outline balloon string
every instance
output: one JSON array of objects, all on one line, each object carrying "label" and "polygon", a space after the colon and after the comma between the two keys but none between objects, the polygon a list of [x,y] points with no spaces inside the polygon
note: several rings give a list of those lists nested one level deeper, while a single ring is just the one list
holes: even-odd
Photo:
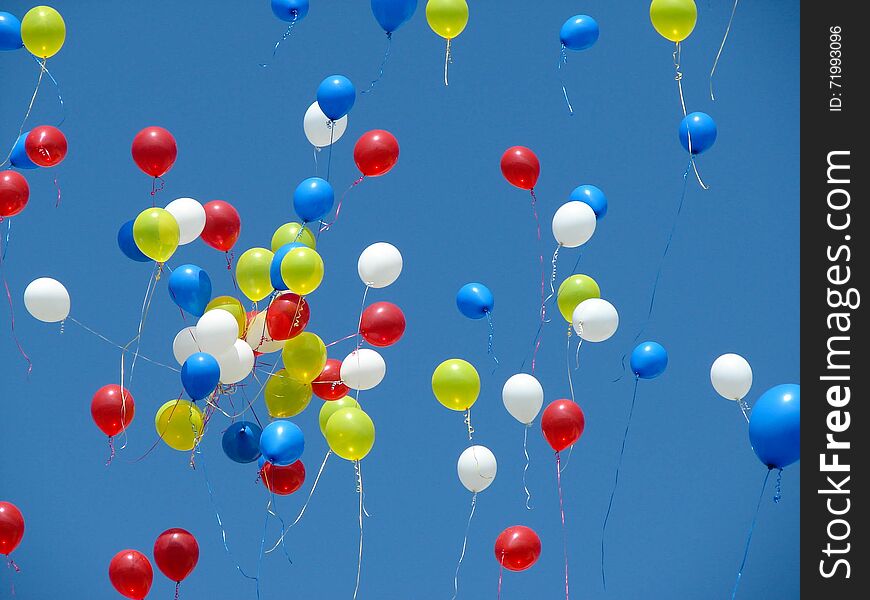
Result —
[{"label": "balloon string", "polygon": [[14,579],[14,574],[20,572],[20,567],[16,564],[14,560],[7,556],[7,568],[13,571],[13,575],[10,586],[10,593],[12,597],[16,596],[16,593]]},{"label": "balloon string", "polygon": [[179,600],[179,595],[180,581],[178,581],[176,582],[175,591],[175,600]]},{"label": "balloon string", "polygon": [[325,456],[306,500],[296,518],[282,533],[280,537],[270,549],[266,551],[266,555],[272,552],[277,548],[279,544],[283,544],[286,533],[300,521],[308,506],[322,474],[324,470],[329,457],[332,453],[332,451],[328,450]]},{"label": "balloon string", "polygon": [[152,180],[152,188],[150,194],[153,198],[152,203],[157,202],[155,196],[162,191],[165,187],[165,181],[162,177],[156,176]]},{"label": "balloon string", "polygon": [[329,182],[331,169],[332,149],[334,141],[334,135],[336,122],[330,119],[328,123],[328,126],[330,130],[330,138],[327,165],[326,181]]},{"label": "balloon string", "polygon": [[500,364],[498,359],[494,352],[494,327],[492,314],[488,309],[485,312],[488,323],[489,330],[488,337],[488,348],[487,353],[491,356],[495,363],[496,367]]},{"label": "balloon string", "polygon": [[566,369],[570,392],[572,401],[576,402],[570,361],[570,351],[572,331],[572,326],[570,323],[567,330],[566,349]]},{"label": "balloon string", "polygon": [[462,563],[466,553],[467,544],[470,528],[476,505],[477,491],[472,496],[470,513],[468,519],[460,555],[455,572],[454,581],[454,592],[452,600],[456,600],[458,596],[459,586],[459,575]]},{"label": "balloon string", "polygon": [[464,422],[467,428],[468,438],[471,442],[473,438],[474,429],[471,422],[471,415],[470,408],[467,408],[465,412],[464,418]]},{"label": "balloon string", "polygon": [[58,178],[55,174],[54,180],[54,184],[56,189],[57,195],[55,208],[59,208],[62,199],[61,190],[58,183]]},{"label": "balloon string", "polygon": [[329,229],[335,224],[339,217],[340,212],[342,207],[343,201],[348,192],[353,188],[361,183],[364,179],[365,175],[363,174],[352,183],[345,191],[342,195],[337,206],[335,216],[331,222],[322,225],[319,232],[321,233]]},{"label": "balloon string", "polygon": [[[105,463],[105,466],[108,467],[112,462],[116,454],[114,444],[114,440],[113,436],[108,436],[108,445],[110,452],[109,456]],[[122,406],[122,424],[125,419],[125,415]]]},{"label": "balloon string", "polygon": [[377,83],[379,83],[383,76],[386,64],[390,55],[392,39],[392,32],[387,32],[386,35],[388,42],[385,53],[379,67],[379,70],[376,79],[372,80],[368,89],[362,91],[362,95],[373,91]]},{"label": "balloon string", "polygon": [[628,434],[634,410],[637,393],[639,377],[636,376],[633,394],[628,417],[616,469],[614,482],[609,501],[602,528],[601,543],[601,573],[603,586],[606,592],[605,553],[605,535],[607,525],[612,508],[613,502],[617,487]]},{"label": "balloon string", "polygon": [[542,301],[541,310],[541,316],[542,322],[548,322],[551,320],[547,318],[547,304],[555,297],[556,293],[555,287],[554,285],[557,274],[557,263],[558,257],[562,244],[558,244],[551,260],[551,274],[549,282],[550,294]]},{"label": "balloon string", "polygon": [[49,78],[55,87],[61,110],[61,118],[56,127],[60,127],[65,122],[66,114],[65,105],[58,82],[47,68],[46,65],[46,59],[41,60],[35,56],[32,56],[33,58],[44,72]]},{"label": "balloon string", "polygon": [[558,74],[560,83],[564,98],[568,107],[570,116],[574,116],[574,111],[569,98],[561,73],[563,65],[567,65],[567,53],[565,43],[561,44],[560,55],[557,67]]},{"label": "balloon string", "polygon": [[[687,111],[682,86],[682,79],[683,75],[680,69],[681,51],[681,47],[680,42],[677,42],[673,54],[673,61],[675,69],[675,81],[677,82],[683,118],[687,116]],[[690,158],[690,163],[699,184],[704,190],[710,189],[703,181],[697,168],[694,157],[691,134],[690,128],[687,127],[687,135],[688,147]]]},{"label": "balloon string", "polygon": [[261,570],[264,554],[265,540],[268,528],[270,512],[271,497],[267,504],[262,536],[257,560],[256,579],[256,596],[258,600],[260,599],[260,584]]},{"label": "balloon string", "polygon": [[566,600],[569,600],[569,581],[568,556],[567,535],[566,530],[563,497],[561,482],[560,454],[557,450],[556,455],[557,484],[559,499],[560,511],[562,532],[563,550],[565,569],[565,586]]},{"label": "balloon string", "polygon": [[26,112],[21,122],[18,134],[16,137],[12,147],[7,155],[1,163],[0,161],[0,166],[4,165],[11,158],[15,145],[22,134],[26,123],[31,113],[45,72],[44,64],[46,59],[38,60],[37,61],[41,66],[37,82],[33,93]]},{"label": "balloon string", "polygon": [[737,402],[742,414],[747,422],[747,424],[750,420],[750,415],[751,409],[746,400],[741,398]]},{"label": "balloon string", "polygon": [[782,498],[782,486],[781,488],[782,480],[782,469],[779,467],[777,477],[775,483],[775,494],[773,498],[774,502],[778,504]]},{"label": "balloon string", "polygon": [[448,65],[452,62],[450,48],[451,50],[451,39],[447,37],[446,46],[445,58],[444,67],[444,80],[445,86],[449,86],[448,77]]},{"label": "balloon string", "polygon": [[729,35],[738,4],[740,0],[735,0],[732,9],[730,17],[721,43],[717,53],[710,73],[709,80],[711,101],[715,101],[713,81],[714,75],[723,50]]},{"label": "balloon string", "polygon": [[[124,347],[117,343],[109,339],[102,334],[92,329],[71,316],[68,316],[66,320],[68,320],[78,325],[85,330],[118,349],[124,350]],[[179,373],[179,369],[151,359],[144,355],[140,354],[138,358],[150,363],[170,370]]]},{"label": "balloon string", "polygon": [[368,285],[366,285],[362,298],[360,310],[360,315],[358,321],[358,325],[356,330],[359,337],[358,338],[355,350],[356,355],[357,353],[358,368],[361,368],[359,355],[358,351],[362,345],[363,339],[361,333],[361,329],[364,311],[368,292],[372,288]]},{"label": "balloon string", "polygon": [[735,583],[732,590],[731,600],[735,599],[749,553],[752,538],[756,525],[761,503],[764,496],[765,490],[772,468],[768,468],[768,470],[764,477],[760,493],[747,538],[741,563],[737,574]]},{"label": "balloon string", "polygon": [[[273,50],[272,56],[270,60],[274,61],[276,57],[276,54],[281,43],[287,39],[291,34],[296,23],[298,18],[298,11],[294,9],[290,11],[293,17],[290,24],[282,36],[275,44]],[[263,68],[269,67],[269,63],[260,63],[259,66]]]},{"label": "balloon string", "polygon": [[360,334],[356,333],[353,333],[333,341],[324,346],[328,348],[333,346],[341,342],[357,337]]},{"label": "balloon string", "polygon": [[357,491],[359,498],[359,542],[358,565],[355,587],[352,599],[356,600],[360,585],[362,560],[363,554],[363,515],[365,514],[364,503],[364,495],[361,469],[359,460],[355,460],[354,464],[357,486]]},{"label": "balloon string", "polygon": [[161,267],[158,262],[155,271],[152,271],[143,301],[137,333],[124,347],[121,356],[121,386],[123,389],[125,378],[124,372],[125,364],[125,355],[131,345],[136,341],[136,345],[131,363],[131,367],[129,377],[129,386],[132,386],[133,377],[138,356],[141,345],[142,334],[149,311],[154,292],[156,289]]},{"label": "balloon string", "polygon": [[318,161],[318,157],[319,153],[322,150],[318,147],[314,146],[313,148],[314,154],[314,158],[315,170],[314,175],[317,176],[319,167]]},{"label": "balloon string", "polygon": [[578,334],[578,340],[576,348],[575,357],[575,370],[579,369],[580,361],[580,349],[582,345],[583,340],[582,335],[583,327],[582,329],[582,324],[578,324],[580,325],[580,331]]},{"label": "balloon string", "polygon": [[497,600],[501,600],[501,593],[503,577],[504,565],[504,553],[503,551],[502,556],[500,562],[498,583],[497,594]]},{"label": "balloon string", "polygon": [[11,218],[7,222],[7,231],[5,237],[5,243],[2,244],[2,250],[0,250],[0,278],[2,280],[6,295],[10,314],[10,326],[12,337],[16,345],[19,352],[28,365],[27,370],[28,377],[33,369],[33,363],[23,348],[18,338],[15,328],[15,318],[13,301],[5,272],[4,263],[5,256],[9,245],[9,241],[11,233]]},{"label": "balloon string", "polygon": [[525,503],[527,510],[531,510],[532,508],[530,504],[531,495],[527,485],[527,472],[530,465],[530,457],[529,457],[527,441],[529,428],[531,427],[531,423],[525,425],[523,441],[523,449],[525,460],[522,476],[523,486],[526,496],[526,503]]}]

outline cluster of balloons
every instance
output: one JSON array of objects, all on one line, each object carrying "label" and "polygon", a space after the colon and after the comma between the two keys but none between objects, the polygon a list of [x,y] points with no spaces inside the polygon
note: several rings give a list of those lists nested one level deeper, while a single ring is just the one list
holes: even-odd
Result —
[{"label": "cluster of balloons", "polygon": [[[154,560],[160,570],[167,578],[176,583],[176,599],[178,596],[178,586],[196,567],[199,557],[199,548],[196,538],[189,532],[181,528],[171,528],[160,534],[156,540],[153,549]],[[147,556],[136,550],[126,549],[117,553],[110,561],[108,571],[110,580],[114,588],[123,596],[132,600],[143,600],[148,594],[153,582],[153,568]]]}]

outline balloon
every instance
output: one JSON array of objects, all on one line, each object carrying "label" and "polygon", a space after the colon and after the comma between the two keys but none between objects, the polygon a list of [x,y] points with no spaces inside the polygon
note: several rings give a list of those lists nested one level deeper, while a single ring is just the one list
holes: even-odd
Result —
[{"label": "balloon", "polygon": [[278,291],[286,291],[287,288],[281,275],[280,269],[283,258],[294,248],[305,246],[298,242],[294,242],[283,245],[273,254],[269,269],[270,282],[272,287]]},{"label": "balloon", "polygon": [[786,467],[800,459],[800,386],[796,384],[784,384],[775,386],[764,393],[755,403],[750,414],[749,435],[752,447],[760,461],[767,467],[781,469]]},{"label": "balloon", "polygon": [[679,140],[686,151],[690,151],[691,144],[691,154],[696,155],[701,154],[713,146],[717,136],[717,128],[715,122],[708,114],[701,112],[692,112],[682,119],[679,129]]},{"label": "balloon", "polygon": [[593,236],[596,226],[596,216],[594,211],[586,202],[570,201],[561,206],[554,215],[552,222],[552,229],[553,235],[559,245],[569,248],[574,248],[584,244]]},{"label": "balloon", "polygon": [[204,314],[207,305],[211,299],[212,285],[209,275],[206,271],[193,264],[184,264],[173,270],[169,278],[168,287],[170,296],[175,304],[193,316],[200,317]]},{"label": "balloon", "polygon": [[309,0],[271,0],[271,10],[276,17],[287,22],[294,22],[302,20],[308,14],[309,8]]},{"label": "balloon", "polygon": [[426,7],[426,18],[431,29],[440,36],[449,40],[459,35],[465,28],[468,22],[469,14],[469,7],[465,0],[428,0]]},{"label": "balloon", "polygon": [[164,263],[173,255],[179,244],[180,230],[177,222],[173,216],[163,208],[148,208],[141,212],[134,222],[133,229],[133,235],[136,245],[144,255],[159,263]]},{"label": "balloon", "polygon": [[497,538],[495,544],[495,555],[499,563],[509,570],[514,571],[523,571],[535,564],[541,554],[541,543],[539,538],[533,530],[524,526],[515,526],[505,529]]},{"label": "balloon", "polygon": [[289,495],[296,491],[303,485],[305,478],[305,467],[300,459],[290,465],[284,466],[273,465],[267,461],[263,461],[260,470],[260,478],[268,489],[272,492],[279,495]]},{"label": "balloon", "polygon": [[105,435],[112,437],[117,435],[129,426],[135,414],[135,402],[129,391],[116,384],[111,384],[102,387],[96,391],[92,398],[91,405],[91,415],[95,424]]},{"label": "balloon", "polygon": [[304,332],[286,341],[283,349],[282,356],[287,374],[292,378],[301,382],[310,383],[319,375],[326,363],[327,355],[326,348],[320,337],[310,332]]},{"label": "balloon", "polygon": [[215,357],[220,366],[220,383],[227,384],[234,384],[243,380],[252,372],[255,361],[253,350],[244,340],[236,339],[232,346],[219,353]]},{"label": "balloon", "polygon": [[523,373],[512,375],[505,383],[502,392],[503,403],[508,412],[521,423],[529,425],[534,421],[541,409],[543,403],[544,393],[542,386],[534,376]]},{"label": "balloon", "polygon": [[719,356],[712,365],[710,373],[711,383],[718,394],[724,398],[735,401],[743,399],[748,393],[752,385],[753,375],[751,367],[748,361],[740,355],[730,353]]},{"label": "balloon", "polygon": [[307,326],[310,316],[309,306],[305,299],[294,293],[284,293],[274,298],[267,309],[265,317],[269,336],[274,340],[288,340],[300,334]]},{"label": "balloon", "polygon": [[389,286],[398,278],[402,270],[403,262],[401,254],[397,248],[391,244],[384,242],[377,242],[367,247],[361,254],[358,261],[358,272],[361,280],[366,286],[374,288],[381,288]]},{"label": "balloon", "polygon": [[211,395],[220,381],[221,371],[218,361],[209,353],[197,352],[186,359],[182,365],[181,374],[182,385],[187,393],[194,401],[203,399]]},{"label": "balloon", "polygon": [[316,241],[312,232],[307,228],[296,222],[290,222],[279,227],[274,233],[271,239],[271,250],[276,253],[282,247],[288,244],[295,243],[299,243],[312,249],[316,249]]},{"label": "balloon", "polygon": [[326,427],[329,420],[335,413],[344,408],[352,408],[361,409],[360,405],[352,396],[346,396],[334,401],[324,402],[319,413],[319,424],[322,434],[326,437]]},{"label": "balloon", "polygon": [[362,460],[372,449],[375,439],[375,429],[374,424],[370,417],[359,408],[341,408],[330,417],[325,427],[325,436],[330,449],[339,456],[347,460],[354,461]]},{"label": "balloon", "polygon": [[358,140],[354,148],[353,157],[358,168],[363,175],[369,177],[381,176],[390,171],[398,161],[399,153],[399,146],[397,140],[390,132],[383,130],[372,130],[363,134]]},{"label": "balloon", "polygon": [[8,170],[0,171],[0,218],[10,217],[18,214],[24,209],[29,199],[29,187],[25,178],[20,174],[14,171]]},{"label": "balloon", "polygon": [[222,437],[222,447],[225,454],[235,462],[244,464],[252,462],[260,458],[259,442],[262,431],[261,427],[254,423],[246,421],[237,421],[229,426],[225,431]]},{"label": "balloon", "polygon": [[251,248],[243,253],[239,258],[236,265],[236,279],[238,287],[246,297],[255,302],[262,300],[273,291],[270,275],[270,269],[273,256],[272,252],[264,248]]},{"label": "balloon", "polygon": [[247,314],[240,301],[236,298],[229,296],[219,296],[212,299],[206,306],[205,313],[217,309],[221,309],[230,313],[237,322],[239,333],[238,337],[242,337],[247,327]]},{"label": "balloon", "polygon": [[16,50],[24,46],[21,36],[21,21],[15,16],[7,12],[0,12],[0,51],[7,51]]},{"label": "balloon", "polygon": [[650,7],[650,18],[653,26],[660,35],[673,42],[680,42],[690,35],[695,26],[697,18],[697,10],[694,0],[652,0]]},{"label": "balloon", "polygon": [[303,129],[307,139],[314,147],[318,149],[326,147],[336,142],[342,137],[346,130],[348,122],[348,117],[346,116],[334,121],[329,119],[323,112],[316,101],[309,106],[304,116],[303,123]]},{"label": "balloon", "polygon": [[265,403],[270,417],[275,418],[288,418],[300,414],[309,404],[312,397],[312,385],[307,382],[296,381],[287,373],[286,369],[281,369],[267,379],[264,392]]},{"label": "balloon", "polygon": [[178,583],[184,579],[194,570],[199,558],[199,546],[194,536],[186,530],[179,528],[171,528],[160,534],[154,544],[153,553],[155,562],[162,573],[169,579]]},{"label": "balloon", "polygon": [[293,195],[293,204],[295,212],[306,222],[316,221],[320,219],[332,210],[334,203],[334,192],[332,186],[325,180],[319,177],[311,177],[302,181],[296,188]]},{"label": "balloon", "polygon": [[497,470],[497,463],[495,455],[487,448],[481,445],[473,445],[463,451],[458,460],[457,467],[458,476],[463,486],[473,493],[481,492],[491,485],[495,478]]},{"label": "balloon", "polygon": [[21,22],[21,39],[24,46],[36,57],[46,59],[56,54],[64,44],[66,31],[65,23],[59,12],[50,6],[38,6],[31,9],[26,13]]},{"label": "balloon", "polygon": [[[26,139],[30,132],[28,131],[22,133],[18,138],[14,146],[9,159],[11,166],[22,169],[35,169],[40,167],[31,160],[27,154],[25,145]],[[2,29],[2,15],[7,13],[0,13],[0,29]]]},{"label": "balloon", "polygon": [[283,349],[284,344],[283,340],[274,340],[270,335],[267,325],[267,311],[264,310],[254,314],[247,326],[245,337],[245,341],[252,349],[255,355],[268,353],[277,352]]},{"label": "balloon", "polygon": [[173,341],[173,355],[180,366],[193,354],[199,351],[199,346],[196,337],[196,326],[190,326],[181,330],[175,337]]},{"label": "balloon", "polygon": [[610,338],[617,330],[619,319],[615,307],[608,301],[598,298],[590,298],[578,304],[573,313],[572,320],[573,328],[583,340],[591,342],[601,342]]},{"label": "balloon", "polygon": [[0,500],[0,553],[7,556],[15,550],[20,543],[23,537],[25,529],[25,525],[23,516],[19,509],[14,504]]},{"label": "balloon", "polygon": [[494,307],[494,298],[492,293],[483,283],[468,283],[461,287],[456,296],[456,303],[459,310],[465,317],[472,319],[481,319],[491,313]]},{"label": "balloon", "polygon": [[591,298],[600,298],[600,289],[597,283],[589,276],[580,274],[576,274],[566,278],[560,286],[557,293],[557,304],[561,314],[568,323],[572,323],[574,309],[582,302]]},{"label": "balloon", "polygon": [[203,415],[199,408],[190,401],[182,399],[174,399],[163,404],[158,410],[155,417],[155,427],[159,436],[171,448],[181,451],[188,451],[193,449],[202,435],[204,426]]},{"label": "balloon", "polygon": [[585,426],[585,417],[578,404],[570,400],[562,399],[550,403],[543,412],[541,420],[541,426],[544,437],[553,449],[558,452],[576,443],[583,433]]},{"label": "balloon", "polygon": [[32,129],[25,139],[25,151],[29,159],[38,166],[47,167],[55,166],[64,160],[67,153],[67,141],[64,135],[58,128],[51,126],[39,126]]},{"label": "balloon", "polygon": [[211,354],[217,358],[223,352],[232,348],[239,335],[239,327],[236,318],[230,313],[223,309],[215,309],[206,311],[198,321],[195,330],[195,339],[200,350]]},{"label": "balloon", "polygon": [[316,94],[317,104],[325,116],[333,121],[340,119],[346,115],[355,103],[356,95],[355,87],[349,79],[341,75],[331,75],[323,80],[318,87]]},{"label": "balloon", "polygon": [[340,375],[341,381],[351,389],[360,390],[367,390],[375,387],[385,378],[386,368],[385,361],[377,351],[371,349],[361,348],[354,351],[345,358],[341,364]]},{"label": "balloon", "polygon": [[33,281],[25,288],[24,295],[25,307],[32,316],[38,320],[49,323],[63,321],[70,313],[70,296],[64,285],[52,278],[42,277]]},{"label": "balloon", "polygon": [[506,150],[503,155],[500,162],[502,173],[506,180],[511,184],[521,189],[532,190],[536,183],[540,174],[540,165],[537,156],[528,148],[521,146],[514,146]]},{"label": "balloon", "polygon": [[281,263],[281,275],[285,284],[290,291],[300,295],[306,295],[311,293],[319,287],[324,277],[324,264],[322,259],[316,251],[306,247],[296,247],[286,253]]},{"label": "balloon", "polygon": [[129,259],[139,262],[151,262],[151,259],[144,255],[135,243],[133,236],[133,230],[134,220],[129,220],[122,225],[118,232],[117,241],[120,249]]},{"label": "balloon", "polygon": [[432,377],[432,388],[437,400],[447,408],[457,411],[464,411],[470,408],[476,401],[480,391],[480,378],[475,368],[469,363],[461,359],[450,359],[441,363],[435,370]]},{"label": "balloon", "polygon": [[340,371],[342,362],[336,359],[328,359],[322,371],[312,383],[312,389],[313,393],[323,400],[330,401],[335,401],[346,396],[350,389],[348,386],[341,381]]},{"label": "balloon", "polygon": [[203,205],[206,215],[205,225],[200,235],[201,239],[210,246],[220,251],[228,252],[234,245],[239,237],[241,226],[240,216],[234,207],[228,203],[220,200],[213,200]]},{"label": "balloon", "polygon": [[417,8],[417,0],[371,0],[371,9],[374,16],[380,25],[387,33],[391,33],[398,29],[401,25],[410,20]]},{"label": "balloon", "polygon": [[147,596],[153,581],[153,569],[147,557],[138,551],[127,549],[116,554],[111,560],[109,566],[109,577],[112,584],[121,595],[132,600],[142,600]]},{"label": "balloon", "polygon": [[172,134],[164,128],[153,126],[142,129],[137,133],[132,142],[131,151],[133,159],[139,168],[145,173],[153,177],[162,177],[172,168],[177,156],[177,149],[176,142]]},{"label": "balloon", "polygon": [[264,428],[260,437],[260,452],[267,461],[275,465],[282,466],[289,465],[297,461],[304,452],[304,437],[301,429],[293,423],[285,420],[277,420],[272,422]]},{"label": "balloon", "polygon": [[179,198],[169,203],[165,208],[176,220],[179,226],[180,234],[179,245],[185,245],[190,243],[197,239],[203,231],[206,220],[206,215],[205,210],[199,202],[192,198]]},{"label": "balloon", "polygon": [[602,190],[595,186],[586,184],[577,187],[570,194],[569,199],[579,201],[588,204],[593,210],[597,220],[601,220],[607,213],[607,199]]},{"label": "balloon", "polygon": [[652,379],[657,377],[665,371],[668,361],[668,356],[665,348],[656,342],[648,341],[638,344],[632,352],[630,359],[630,364],[632,371],[637,377],[645,379]]},{"label": "balloon", "polygon": [[565,48],[576,51],[584,50],[589,48],[595,44],[599,37],[599,26],[595,19],[586,15],[576,15],[566,20],[562,26],[560,32],[560,39],[561,43]]},{"label": "balloon", "polygon": [[399,307],[389,302],[378,302],[371,305],[364,310],[360,322],[360,335],[370,344],[377,347],[385,347],[396,343],[404,334],[406,323],[404,315]]}]

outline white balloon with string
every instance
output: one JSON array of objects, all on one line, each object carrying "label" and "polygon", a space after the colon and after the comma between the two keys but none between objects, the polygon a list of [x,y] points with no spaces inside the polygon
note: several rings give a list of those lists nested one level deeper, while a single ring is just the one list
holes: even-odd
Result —
[{"label": "white balloon with string", "polygon": [[200,351],[196,336],[196,326],[190,326],[181,330],[174,338],[172,346],[173,354],[176,361],[181,365],[192,355]]},{"label": "white balloon with string", "polygon": [[358,261],[358,273],[361,280],[367,287],[378,288],[384,288],[394,283],[401,273],[403,266],[403,260],[400,251],[394,246],[386,242],[377,242],[367,247],[361,254]]},{"label": "white balloon with string", "polygon": [[560,246],[574,248],[585,244],[594,234],[596,226],[596,219],[594,211],[588,204],[578,201],[569,201],[561,206],[556,212],[552,221],[552,229],[554,237]]},{"label": "white balloon with string", "polygon": [[239,328],[238,323],[233,315],[224,309],[214,309],[206,312],[199,319],[196,325],[195,334],[200,350],[215,356],[231,348],[239,337]]},{"label": "white balloon with string", "polygon": [[275,352],[282,350],[286,340],[274,340],[270,337],[266,320],[266,309],[258,313],[251,321],[246,332],[245,340],[253,351],[263,354]]},{"label": "white balloon with string", "polygon": [[53,278],[43,277],[30,282],[24,292],[24,301],[27,311],[35,318],[41,321],[50,323],[63,321],[69,315],[71,303],[69,293],[63,284]]},{"label": "white balloon with string", "polygon": [[238,383],[244,379],[252,372],[255,361],[255,356],[253,351],[247,342],[238,338],[231,347],[219,354],[214,356],[220,367],[220,382],[226,385]]},{"label": "white balloon with string", "polygon": [[196,199],[184,197],[174,200],[168,204],[165,208],[176,220],[178,224],[180,233],[179,240],[179,245],[186,245],[196,240],[200,235],[205,227],[206,219],[206,214],[202,205]]},{"label": "white balloon with string", "polygon": [[340,370],[340,380],[350,388],[356,390],[367,390],[375,387],[385,378],[386,368],[386,363],[380,354],[375,350],[364,348],[360,348],[348,355],[342,362]]},{"label": "white balloon with string", "polygon": [[462,452],[457,463],[457,474],[462,485],[472,493],[471,506],[458,562],[456,567],[454,579],[454,598],[458,597],[459,585],[459,573],[465,556],[470,529],[476,506],[477,494],[488,488],[494,481],[497,471],[497,463],[495,455],[487,447],[480,445],[473,445]]},{"label": "white balloon with string", "polygon": [[598,298],[590,298],[580,303],[574,310],[572,316],[572,324],[575,331],[584,341],[595,342],[602,342],[612,337],[618,328],[619,320],[618,313],[615,307],[606,300]]},{"label": "white balloon with string", "polygon": [[346,115],[335,121],[330,120],[323,112],[316,101],[310,105],[305,114],[303,120],[303,127],[305,135],[309,142],[318,149],[326,147],[339,140],[345,132],[348,124],[348,117]]}]

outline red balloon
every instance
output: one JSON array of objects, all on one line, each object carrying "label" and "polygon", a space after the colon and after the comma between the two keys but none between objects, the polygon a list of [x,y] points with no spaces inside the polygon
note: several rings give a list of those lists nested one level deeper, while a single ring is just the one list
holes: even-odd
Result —
[{"label": "red balloon", "polygon": [[7,502],[0,502],[0,554],[8,555],[15,550],[23,538],[25,527],[23,515],[20,511],[14,504]]},{"label": "red balloon", "polygon": [[240,216],[234,207],[228,203],[220,200],[207,202],[203,207],[206,213],[206,222],[201,237],[206,244],[220,251],[228,252],[233,246],[239,237],[241,226]]},{"label": "red balloon", "polygon": [[31,130],[25,139],[25,151],[29,159],[34,163],[43,167],[52,167],[62,162],[67,153],[67,141],[64,135],[58,128],[51,126],[40,126]]},{"label": "red balloon", "polygon": [[147,557],[138,551],[127,549],[116,554],[112,559],[109,566],[109,577],[112,584],[120,594],[132,600],[143,600],[147,595],[153,582],[153,572],[152,567]]},{"label": "red balloon", "polygon": [[322,399],[328,401],[337,400],[347,395],[350,388],[341,381],[340,376],[341,361],[336,359],[327,359],[326,364],[318,377],[313,380],[312,385],[313,393]]},{"label": "red balloon", "polygon": [[583,433],[585,426],[585,418],[580,406],[571,400],[563,399],[550,403],[544,411],[541,420],[541,426],[544,437],[553,449],[558,452],[575,443]]},{"label": "red balloon", "polygon": [[537,156],[528,148],[521,146],[514,146],[505,151],[501,159],[501,168],[503,175],[508,182],[517,187],[523,189],[530,190],[534,188],[540,174],[540,165]]},{"label": "red balloon", "polygon": [[298,295],[293,293],[283,293],[275,298],[270,304],[266,313],[266,323],[269,336],[274,340],[285,340],[293,338],[303,331],[307,325],[310,317],[310,311],[308,303]]},{"label": "red balloon", "polygon": [[20,174],[11,170],[0,171],[0,218],[11,217],[21,212],[25,207],[29,199],[29,187],[25,178]]},{"label": "red balloon", "polygon": [[535,564],[541,554],[541,542],[537,534],[530,528],[523,526],[513,526],[506,529],[497,537],[494,550],[497,560],[507,569],[513,571],[523,571]]},{"label": "red balloon", "polygon": [[155,562],[162,573],[172,581],[180,582],[192,572],[198,562],[199,554],[199,546],[194,536],[186,530],[179,528],[174,528],[164,531],[155,542],[153,552]]},{"label": "red balloon", "polygon": [[399,153],[399,146],[395,137],[386,130],[372,130],[363,134],[358,140],[354,148],[354,161],[363,175],[370,177],[380,176],[391,170],[398,161]]},{"label": "red balloon", "polygon": [[144,128],[134,138],[131,150],[133,159],[141,170],[152,177],[161,177],[171,169],[177,157],[177,147],[175,139],[171,133],[163,128],[154,126]]},{"label": "red balloon", "polygon": [[111,384],[102,387],[94,394],[91,404],[91,415],[97,427],[110,437],[117,435],[127,427],[133,419],[135,411],[134,399],[128,390],[116,384]]},{"label": "red balloon", "polygon": [[265,486],[272,492],[279,495],[288,495],[298,490],[304,482],[305,478],[305,468],[300,459],[295,462],[286,466],[278,466],[265,461],[260,471],[260,476]]},{"label": "red balloon", "polygon": [[360,333],[365,340],[374,346],[381,347],[389,346],[395,343],[403,336],[406,324],[404,315],[399,307],[389,302],[378,302],[371,305],[364,310],[360,324]]}]

